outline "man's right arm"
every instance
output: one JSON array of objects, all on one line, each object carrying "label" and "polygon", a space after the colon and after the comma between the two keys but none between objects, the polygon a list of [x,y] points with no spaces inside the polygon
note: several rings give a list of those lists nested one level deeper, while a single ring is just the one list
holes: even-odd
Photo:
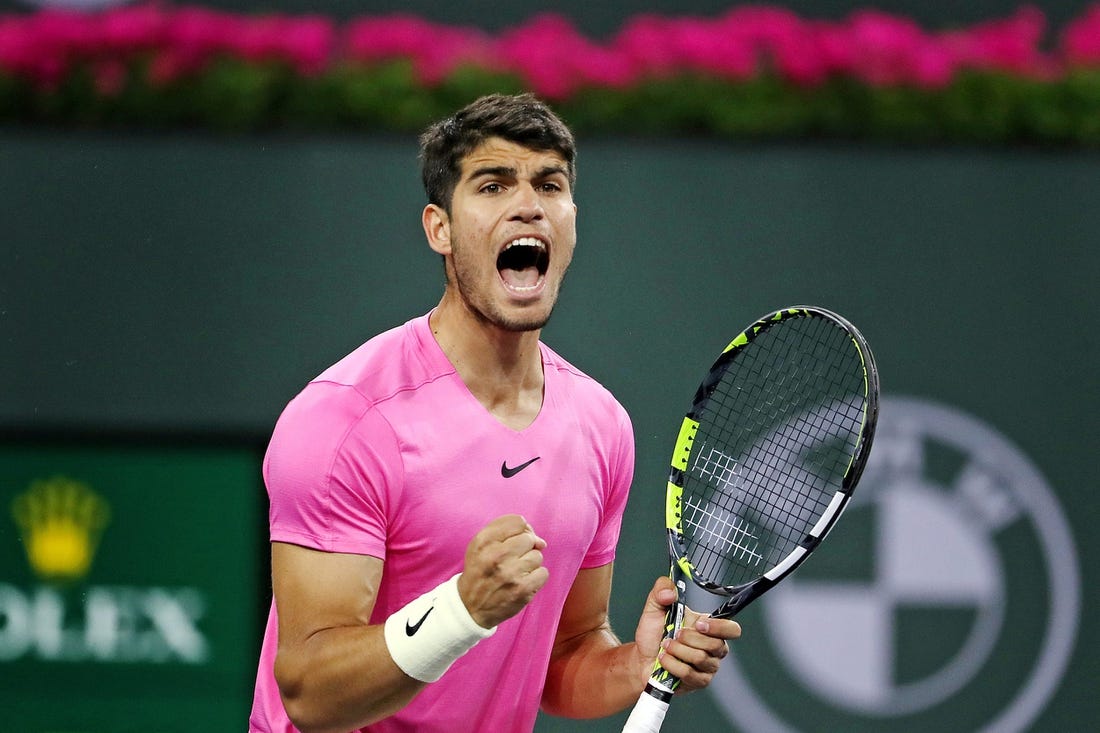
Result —
[{"label": "man's right arm", "polygon": [[[274,672],[289,719],[304,733],[344,733],[393,714],[404,706],[427,684],[408,675],[395,661],[386,641],[384,624],[369,625],[383,573],[383,560],[371,556],[324,552],[275,541],[272,545],[272,582],[279,623],[279,638]],[[458,607],[470,622],[486,630],[517,614],[549,578],[541,551],[547,546],[520,515],[507,515],[492,520],[469,542],[456,586]],[[434,660],[432,665],[440,675],[453,659]],[[439,611],[430,623],[440,622]],[[412,662],[420,658],[414,649]]]},{"label": "man's right arm", "polygon": [[272,580],[279,621],[279,642],[274,672],[289,718],[304,733],[346,733],[394,713],[408,703],[425,684],[406,675],[391,658],[384,637],[383,626],[369,624],[383,572],[383,560],[370,556],[322,552],[290,544],[272,543]]}]

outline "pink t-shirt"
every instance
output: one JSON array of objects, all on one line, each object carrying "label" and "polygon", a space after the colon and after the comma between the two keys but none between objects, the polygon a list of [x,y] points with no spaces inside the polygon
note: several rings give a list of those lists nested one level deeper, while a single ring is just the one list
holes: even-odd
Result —
[{"label": "pink t-shirt", "polygon": [[[446,731],[531,731],[535,722],[554,636],[564,601],[578,570],[612,562],[634,465],[634,441],[628,414],[607,390],[540,343],[545,382],[543,407],[532,425],[518,432],[502,425],[470,393],[434,339],[425,315],[372,339],[311,382],[286,408],[276,426],[263,464],[270,501],[271,539],[325,551],[371,555],[384,559],[384,571],[371,621],[378,625],[399,608],[461,571],[467,543],[493,518],[507,513],[520,513],[548,544],[543,557],[550,579],[527,607],[457,661],[440,681],[430,684],[396,715],[363,730],[380,733]],[[262,646],[250,730],[283,733],[296,730],[287,719],[273,675],[278,620],[273,603]]]}]

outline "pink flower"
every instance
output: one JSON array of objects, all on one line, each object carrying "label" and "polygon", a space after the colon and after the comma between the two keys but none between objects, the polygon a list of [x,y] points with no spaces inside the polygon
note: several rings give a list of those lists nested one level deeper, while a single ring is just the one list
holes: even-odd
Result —
[{"label": "pink flower", "polygon": [[254,63],[284,62],[300,75],[319,74],[342,60],[369,64],[401,59],[411,60],[419,83],[438,84],[463,63],[519,74],[532,90],[549,99],[563,99],[587,87],[622,89],[642,80],[695,72],[738,83],[768,72],[797,86],[812,87],[832,78],[847,77],[874,86],[906,85],[934,91],[950,83],[959,69],[1002,72],[1039,79],[1054,79],[1067,65],[1100,66],[1100,3],[1065,27],[1055,54],[1042,50],[1047,21],[1040,9],[1026,5],[1008,17],[945,32],[929,33],[911,19],[873,10],[857,11],[841,22],[809,21],[782,7],[739,5],[716,17],[635,14],[607,43],[588,38],[565,16],[543,13],[494,37],[476,28],[446,26],[408,13],[360,18],[338,27],[332,19],[318,15],[250,14],[224,12],[198,6],[175,7],[142,0],[138,3],[94,12],[50,10],[0,16],[0,69],[47,88],[61,84],[77,65],[91,70],[97,90],[106,95],[118,93],[135,59],[150,58],[149,79],[161,84],[197,72],[219,54]]},{"label": "pink flower", "polygon": [[722,19],[722,24],[730,33],[741,37],[740,44],[750,49],[760,66],[772,69],[784,78],[799,85],[810,86],[823,82],[829,73],[812,24],[806,23],[794,13],[786,9],[757,6],[744,6],[731,11]]},{"label": "pink flower", "polygon": [[[953,75],[956,66],[952,54],[945,48],[940,40],[927,34],[912,20],[876,11],[859,11],[850,17],[845,41],[851,45],[850,67],[843,71],[873,86],[914,85],[925,88],[935,88],[947,84]],[[838,39],[832,39],[833,49]]]},{"label": "pink flower", "polygon": [[692,70],[715,74],[728,79],[739,80],[748,78],[759,72],[759,55],[750,35],[738,26],[737,20],[720,23],[697,18],[685,18],[671,23],[670,30],[674,50],[685,66]]},{"label": "pink flower", "polygon": [[281,54],[303,75],[314,75],[323,72],[331,60],[335,50],[337,34],[335,25],[330,19],[319,16],[306,16],[291,20],[284,24]]},{"label": "pink flower", "polygon": [[614,39],[613,46],[628,64],[636,69],[635,75],[660,78],[682,72],[700,72],[717,74],[728,78],[745,79],[757,72],[756,57],[752,49],[737,32],[712,21],[694,17],[668,18],[656,15],[640,15],[628,22]]},{"label": "pink flower", "polygon": [[910,62],[910,80],[922,89],[940,89],[950,84],[956,73],[958,66],[956,58],[950,51],[945,44],[937,41],[931,41],[914,49]]},{"label": "pink flower", "polygon": [[674,73],[681,60],[669,29],[671,21],[653,14],[641,14],[629,19],[612,40],[612,46],[625,63],[634,67],[639,74],[659,77]]},{"label": "pink flower", "polygon": [[1075,65],[1088,66],[1100,66],[1100,4],[1095,4],[1090,7],[1082,17],[1078,18],[1067,25],[1062,34],[1059,44],[1061,54],[1067,63]]},{"label": "pink flower", "polygon": [[1057,68],[1054,61],[1040,50],[1040,44],[1045,32],[1046,21],[1043,12],[1033,7],[1022,7],[1013,16],[978,24],[964,30],[945,34],[945,42],[949,44],[961,64],[974,69],[1005,71],[1038,77],[1051,77]]},{"label": "pink flower", "polygon": [[166,45],[162,55],[175,59],[173,66],[183,73],[201,68],[210,58],[231,48],[243,32],[245,22],[244,17],[198,7],[185,7],[172,14],[166,30]]},{"label": "pink flower", "polygon": [[19,75],[27,73],[33,66],[35,57],[33,36],[28,32],[29,22],[18,16],[0,16],[0,68],[10,74]]},{"label": "pink flower", "polygon": [[66,12],[42,11],[33,15],[23,17],[15,16],[4,18],[0,28],[0,64],[11,71],[47,88],[57,86],[69,71],[72,60],[90,46],[88,30],[78,14]]},{"label": "pink flower", "polygon": [[463,63],[485,59],[489,40],[479,31],[436,24],[413,15],[393,14],[393,15],[358,19],[349,24],[345,33],[346,55],[350,60],[369,63],[388,61],[403,58],[412,59],[417,76],[425,83],[436,84]]},{"label": "pink flower", "polygon": [[586,79],[597,85],[620,90],[627,89],[638,82],[639,76],[636,66],[627,58],[613,49],[602,47],[594,47],[591,52],[584,70]]},{"label": "pink flower", "polygon": [[225,39],[226,50],[232,51],[232,55],[253,62],[262,62],[277,58],[279,45],[282,35],[281,18],[274,16],[258,16],[251,18],[243,18],[235,33]]},{"label": "pink flower", "polygon": [[586,60],[592,56],[593,44],[579,33],[569,20],[560,15],[548,13],[537,15],[526,23],[502,34],[494,46],[495,55],[506,68],[521,73],[534,92],[548,99],[562,99],[568,97],[584,84],[587,75]]},{"label": "pink flower", "polygon": [[847,25],[820,21],[815,21],[809,24],[821,65],[828,76],[849,76],[859,63],[860,52],[852,42],[850,30]]},{"label": "pink flower", "polygon": [[96,35],[94,25],[94,16],[89,16],[79,12],[47,9],[33,15],[29,31],[35,35],[43,52],[50,51],[66,58],[88,54],[96,48]]},{"label": "pink flower", "polygon": [[127,55],[156,48],[164,43],[170,14],[153,3],[140,5],[115,7],[105,11],[96,19],[97,33],[97,52],[102,53],[107,52]]},{"label": "pink flower", "polygon": [[317,16],[290,17],[281,15],[271,15],[252,18],[242,23],[237,34],[227,40],[228,50],[247,60],[258,62],[285,61],[301,74],[310,75],[323,71],[329,61],[335,46],[336,30],[331,20]]}]

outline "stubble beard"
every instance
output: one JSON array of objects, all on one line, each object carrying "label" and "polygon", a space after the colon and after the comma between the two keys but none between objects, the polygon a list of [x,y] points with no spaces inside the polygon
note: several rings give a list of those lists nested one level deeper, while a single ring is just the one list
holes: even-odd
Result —
[{"label": "stubble beard", "polygon": [[452,258],[451,279],[447,286],[455,288],[460,299],[467,309],[479,323],[509,332],[520,333],[541,330],[549,321],[564,284],[564,272],[558,284],[549,307],[544,312],[541,306],[537,306],[539,310],[530,312],[513,317],[505,313],[502,308],[498,307],[486,293],[491,286],[484,288],[480,294],[476,285],[477,273],[467,273],[466,269],[458,266],[456,258]]}]

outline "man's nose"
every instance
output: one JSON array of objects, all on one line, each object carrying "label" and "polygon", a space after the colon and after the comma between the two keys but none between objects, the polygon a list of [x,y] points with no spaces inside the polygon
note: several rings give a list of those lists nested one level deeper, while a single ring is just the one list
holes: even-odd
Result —
[{"label": "man's nose", "polygon": [[516,194],[515,209],[512,218],[517,220],[528,221],[540,219],[544,213],[540,196],[534,186],[528,183],[521,183],[517,189]]}]

